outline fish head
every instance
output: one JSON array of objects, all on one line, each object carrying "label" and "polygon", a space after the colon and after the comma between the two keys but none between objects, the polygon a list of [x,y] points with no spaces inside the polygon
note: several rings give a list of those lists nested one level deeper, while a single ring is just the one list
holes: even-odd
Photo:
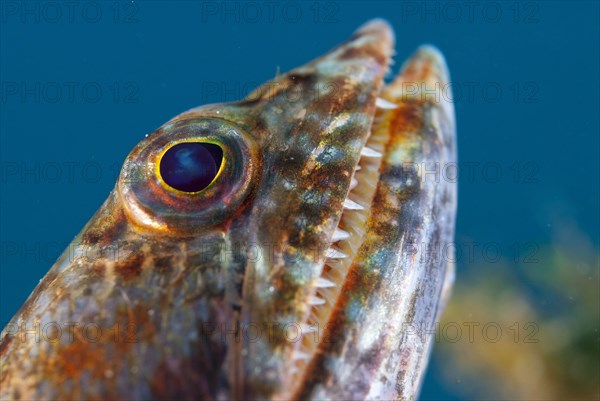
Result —
[{"label": "fish head", "polygon": [[[222,399],[314,399],[408,393],[418,386],[417,372],[428,349],[428,339],[404,339],[397,324],[384,325],[385,314],[399,318],[422,312],[429,323],[438,315],[419,306],[425,290],[438,295],[448,286],[449,269],[444,263],[418,262],[403,246],[408,240],[447,242],[452,234],[455,199],[453,186],[420,184],[419,156],[450,162],[454,158],[453,111],[445,102],[423,99],[420,85],[448,79],[442,57],[429,47],[419,50],[407,64],[401,77],[387,86],[383,82],[392,55],[393,33],[386,21],[374,20],[361,27],[346,41],[323,56],[265,83],[239,102],[201,106],[181,114],[144,138],[126,158],[115,189],[7,327],[3,340],[11,343],[1,358],[6,369],[18,362],[22,372],[4,375],[7,390],[35,398]],[[18,337],[33,322],[65,324],[73,321],[80,335],[51,344]],[[104,333],[92,341],[86,337],[91,326]],[[405,361],[404,377],[398,376],[400,364],[390,368],[390,361]],[[431,285],[413,288],[422,277],[433,280]],[[407,82],[418,86],[407,91]]]}]

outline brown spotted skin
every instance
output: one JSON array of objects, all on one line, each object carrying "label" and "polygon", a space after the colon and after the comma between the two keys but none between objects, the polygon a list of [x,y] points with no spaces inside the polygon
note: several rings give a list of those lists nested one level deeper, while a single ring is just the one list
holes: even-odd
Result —
[{"label": "brown spotted skin", "polygon": [[[2,332],[0,340],[0,400],[124,400],[413,399],[416,395],[429,350],[429,338],[408,335],[398,326],[403,322],[428,325],[436,320],[452,272],[442,263],[411,255],[408,242],[442,244],[452,241],[456,192],[452,185],[424,183],[404,162],[455,161],[453,112],[450,106],[401,95],[393,84],[383,89],[383,79],[392,49],[393,35],[387,23],[377,20],[365,24],[352,37],[325,55],[266,84],[240,102],[199,107],[179,115],[140,142],[127,157],[115,189]],[[326,336],[305,370],[290,383],[295,343],[289,342],[281,327],[305,322],[310,309],[306,301],[314,292],[334,230],[339,222],[354,170],[377,113],[380,127],[389,136],[367,232],[334,306]],[[203,191],[192,195],[166,189],[156,172],[161,153],[175,143],[195,139],[215,141],[224,149],[225,163],[219,177]],[[445,69],[434,53],[423,50],[405,70],[404,80],[447,79]],[[400,104],[399,108],[381,112],[375,106],[378,95]],[[248,327],[260,330],[260,336],[249,335]]]}]

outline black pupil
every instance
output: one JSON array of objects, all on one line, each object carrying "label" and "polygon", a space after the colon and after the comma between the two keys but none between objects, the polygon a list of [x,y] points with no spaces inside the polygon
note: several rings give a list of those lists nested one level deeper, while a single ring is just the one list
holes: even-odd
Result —
[{"label": "black pupil", "polygon": [[164,181],[171,187],[184,192],[196,192],[202,190],[208,186],[216,176],[222,162],[223,152],[221,148],[217,145],[209,143],[191,142],[184,142],[176,145],[167,150],[160,161],[160,173]]}]

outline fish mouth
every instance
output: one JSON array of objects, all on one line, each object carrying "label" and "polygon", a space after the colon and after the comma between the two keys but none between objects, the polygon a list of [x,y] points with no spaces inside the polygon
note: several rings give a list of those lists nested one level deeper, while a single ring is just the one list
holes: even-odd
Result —
[{"label": "fish mouth", "polygon": [[[313,290],[306,300],[309,311],[302,329],[317,334],[303,336],[291,355],[292,365],[287,383],[292,383],[282,397],[296,399],[302,392],[301,387],[310,382],[309,373],[319,355],[325,352],[321,349],[330,325],[335,325],[340,313],[338,302],[343,291],[354,283],[355,277],[349,278],[354,265],[362,263],[371,256],[368,249],[361,248],[367,236],[377,231],[373,214],[385,208],[381,203],[386,201],[377,193],[381,176],[387,162],[397,164],[399,155],[397,146],[393,151],[390,143],[405,139],[394,137],[399,131],[406,135],[406,129],[398,129],[398,124],[411,125],[411,109],[413,104],[433,102],[448,108],[441,99],[440,87],[449,81],[449,75],[443,56],[435,47],[427,45],[419,48],[404,64],[396,76],[386,85],[383,75],[374,87],[378,88],[373,107],[364,108],[372,111],[372,122],[354,168],[339,221],[331,236],[330,244],[319,275],[314,282]],[[383,20],[373,20],[361,27],[357,32],[371,31],[383,37],[393,37],[392,28]],[[406,137],[406,161],[410,162],[411,145],[422,139],[415,131],[415,137]],[[390,75],[392,49],[385,62],[386,74]],[[453,115],[453,110],[447,109],[448,115]],[[402,202],[402,198],[395,201]]]}]

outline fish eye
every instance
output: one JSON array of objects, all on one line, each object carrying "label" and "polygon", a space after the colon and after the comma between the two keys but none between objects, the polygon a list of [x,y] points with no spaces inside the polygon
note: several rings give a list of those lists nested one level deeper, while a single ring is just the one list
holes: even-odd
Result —
[{"label": "fish eye", "polygon": [[219,146],[215,144],[203,142],[185,142],[176,144],[167,150],[163,155],[160,161],[160,176],[167,185],[177,190],[191,193],[200,191],[206,188],[209,184],[215,180],[221,168],[223,160],[223,149]]},{"label": "fish eye", "polygon": [[258,151],[253,137],[233,123],[215,118],[193,118],[167,123],[139,143],[128,156],[123,166],[117,185],[121,203],[128,218],[136,225],[174,234],[193,234],[196,230],[216,225],[230,218],[241,207],[258,177]]}]

